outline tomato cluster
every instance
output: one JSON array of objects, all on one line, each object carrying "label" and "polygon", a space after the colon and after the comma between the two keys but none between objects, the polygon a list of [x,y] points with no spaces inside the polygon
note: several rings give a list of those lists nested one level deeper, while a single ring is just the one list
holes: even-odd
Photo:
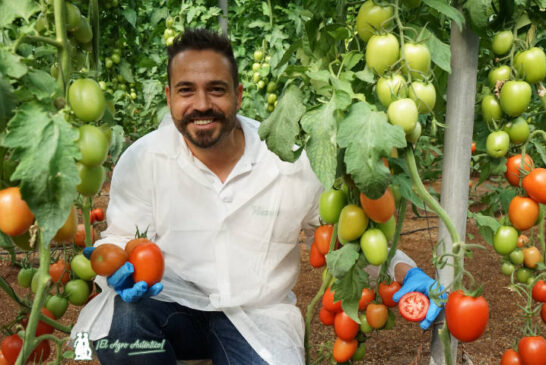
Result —
[{"label": "tomato cluster", "polygon": [[250,70],[245,75],[256,87],[259,94],[262,95],[266,102],[265,108],[269,113],[273,111],[277,105],[277,95],[276,91],[278,87],[278,81],[271,73],[271,56],[266,54],[263,48],[254,50],[252,58],[253,62]]}]

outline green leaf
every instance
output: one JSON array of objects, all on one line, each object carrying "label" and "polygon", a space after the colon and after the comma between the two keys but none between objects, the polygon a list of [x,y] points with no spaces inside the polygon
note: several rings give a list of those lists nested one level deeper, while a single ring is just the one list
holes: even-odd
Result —
[{"label": "green leaf", "polygon": [[0,248],[7,250],[11,256],[15,255],[14,246],[13,242],[11,240],[7,235],[0,231]]},{"label": "green leaf", "polygon": [[277,106],[267,119],[261,123],[258,131],[261,139],[266,141],[268,148],[275,153],[284,161],[294,162],[297,157],[294,151],[294,147],[296,142],[296,137],[300,132],[299,121],[304,113],[306,108],[303,104],[303,96],[301,91],[296,85],[292,84],[286,90],[278,102]]},{"label": "green leaf", "polygon": [[163,7],[158,9],[153,12],[150,18],[150,23],[153,25],[155,25],[164,19],[166,19],[168,16],[168,9],[167,7]]},{"label": "green leaf", "polygon": [[306,143],[305,148],[308,157],[312,168],[326,190],[330,189],[333,184],[336,177],[337,159],[336,129],[337,125],[334,115],[335,107],[332,101],[308,112],[304,114],[301,120],[301,125],[304,131],[308,134],[309,138]]},{"label": "green leaf", "polygon": [[463,9],[468,13],[473,28],[480,31],[485,29],[489,23],[489,18],[493,11],[491,5],[491,0],[474,0],[472,1],[468,1],[463,5]]},{"label": "green leaf", "polygon": [[352,103],[352,99],[350,95],[343,91],[339,90],[335,90],[333,100],[335,104],[335,108],[338,110],[346,110]]},{"label": "green leaf", "polygon": [[397,174],[393,176],[393,185],[396,185],[400,187],[400,192],[403,197],[411,202],[415,206],[420,209],[426,209],[426,205],[418,195],[414,192],[412,188],[412,184],[411,180],[409,176],[405,174]]},{"label": "green leaf", "polygon": [[122,61],[119,66],[119,73],[122,75],[126,82],[131,83],[135,82],[134,79],[132,72],[131,67],[128,62],[124,61]]},{"label": "green leaf", "polygon": [[451,50],[449,45],[443,42],[435,36],[435,34],[427,30],[426,29],[424,33],[427,38],[425,43],[431,52],[431,58],[432,62],[445,71],[449,73],[451,72],[451,66],[450,62],[451,58]]},{"label": "green leaf", "polygon": [[360,51],[353,50],[343,55],[343,64],[346,70],[351,70],[361,61],[364,56],[362,52]]},{"label": "green leaf", "polygon": [[0,48],[0,73],[14,78],[19,79],[29,71],[27,67],[22,61],[21,63],[22,58],[20,56],[12,54],[5,50]]},{"label": "green leaf", "polygon": [[356,72],[355,75],[357,78],[367,83],[373,84],[374,82],[375,84],[375,77],[372,71],[366,66],[364,69],[364,70]]},{"label": "green leaf", "polygon": [[533,139],[532,141],[531,139],[532,146],[533,145],[540,156],[542,160],[542,164],[543,166],[546,165],[546,150],[544,146],[544,142],[542,141],[540,141],[540,142],[535,139]]},{"label": "green leaf", "polygon": [[348,172],[361,192],[372,199],[376,199],[382,196],[391,180],[391,175],[389,170],[384,164],[381,157],[390,157],[393,147],[401,148],[406,146],[405,135],[401,127],[392,125],[387,122],[387,117],[384,112],[372,111],[366,102],[358,102],[352,106],[345,118],[340,124],[338,131],[337,141],[340,147],[346,148],[344,160],[346,164]]},{"label": "green leaf", "polygon": [[133,28],[137,28],[136,27],[137,16],[136,11],[131,8],[125,8],[122,12],[122,13],[125,18],[133,27]]},{"label": "green leaf", "polygon": [[341,80],[333,76],[330,76],[330,79],[331,83],[335,90],[340,90],[346,93],[352,97],[353,97],[354,93],[350,82],[343,80]]},{"label": "green leaf", "polygon": [[326,256],[326,260],[328,268],[331,273],[334,277],[339,278],[343,277],[354,265],[358,259],[359,255],[358,251],[361,247],[356,243],[347,243],[337,250],[329,252]]},{"label": "green leaf", "polygon": [[468,218],[474,219],[479,228],[479,232],[483,239],[487,242],[492,245],[493,243],[493,236],[497,230],[501,225],[495,218],[478,213],[474,213],[468,210]]},{"label": "green leaf", "polygon": [[360,323],[358,316],[358,304],[362,294],[362,289],[369,286],[368,275],[366,271],[364,270],[367,264],[363,254],[360,254],[355,264],[349,269],[345,275],[334,282],[332,289],[334,292],[334,301],[342,300],[342,309],[354,320],[358,323]]},{"label": "green leaf", "polygon": [[4,79],[0,79],[0,131],[4,130],[5,127],[8,120],[11,116],[12,112],[15,107],[15,102],[16,102],[11,85]]},{"label": "green leaf", "polygon": [[155,80],[152,79],[143,81],[143,94],[144,98],[146,101],[145,107],[147,110],[150,106],[155,96],[162,94],[164,90],[163,86],[159,80]]},{"label": "green leaf", "polygon": [[456,22],[460,30],[465,22],[464,17],[459,10],[451,6],[444,0],[423,0],[424,3],[430,7],[445,15],[449,18]]},{"label": "green leaf", "polygon": [[35,69],[30,71],[25,78],[25,84],[27,88],[38,100],[50,99],[55,92],[57,88],[57,84],[55,79],[48,73],[44,71]]},{"label": "green leaf", "polygon": [[4,27],[11,24],[15,19],[19,18],[23,18],[27,21],[32,15],[40,10],[39,2],[32,0],[0,0],[0,27]]},{"label": "green leaf", "polygon": [[3,142],[4,146],[14,149],[14,155],[21,160],[11,179],[21,179],[21,193],[35,216],[42,230],[44,241],[48,243],[63,224],[71,209],[76,195],[76,186],[80,180],[74,161],[81,156],[75,142],[79,133],[64,118],[62,112],[51,116],[36,102],[30,102],[22,105],[16,114],[10,121],[8,125],[8,132]]},{"label": "green leaf", "polygon": [[118,125],[111,126],[112,132],[112,139],[111,144],[109,148],[109,153],[111,160],[115,163],[123,151],[125,147],[125,134],[122,126]]}]

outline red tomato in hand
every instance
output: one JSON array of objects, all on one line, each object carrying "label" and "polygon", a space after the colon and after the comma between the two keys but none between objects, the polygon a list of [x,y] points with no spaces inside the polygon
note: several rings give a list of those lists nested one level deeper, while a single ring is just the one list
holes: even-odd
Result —
[{"label": "red tomato in hand", "polygon": [[386,306],[383,304],[372,303],[367,306],[366,311],[366,316],[368,323],[372,328],[379,329],[383,327],[387,321],[388,317],[388,311]]},{"label": "red tomato in hand", "polygon": [[546,303],[546,282],[543,280],[538,280],[533,287],[532,292],[532,296],[535,301]]},{"label": "red tomato in hand", "polygon": [[56,263],[50,265],[49,270],[49,274],[53,283],[61,282],[64,286],[70,279],[70,264],[65,262],[63,259],[59,259]]},{"label": "red tomato in hand", "polygon": [[361,297],[359,301],[358,310],[360,311],[365,310],[370,303],[375,299],[375,294],[373,290],[368,288],[363,288]]},{"label": "red tomato in hand", "polygon": [[334,324],[336,314],[327,310],[326,308],[322,307],[319,313],[319,317],[322,323],[325,325],[329,326]]},{"label": "red tomato in hand", "polygon": [[523,364],[528,365],[546,365],[546,339],[541,336],[528,336],[520,339],[518,346],[518,352]]},{"label": "red tomato in hand", "polygon": [[324,293],[323,295],[322,302],[324,308],[331,312],[336,313],[341,311],[342,309],[341,305],[342,305],[341,301],[336,301],[334,304],[334,292],[329,288],[327,288]]},{"label": "red tomato in hand", "polygon": [[394,294],[395,293],[401,288],[401,284],[396,281],[394,281],[390,284],[386,284],[385,282],[381,282],[378,289],[380,297],[382,298],[382,302],[388,307],[394,307],[399,304],[395,302],[394,302],[392,298]]},{"label": "red tomato in hand", "polygon": [[337,337],[334,344],[332,353],[334,358],[338,363],[342,363],[347,361],[351,359],[356,350],[358,346],[358,342],[355,338],[349,341],[345,341]]},{"label": "red tomato in hand", "polygon": [[537,202],[542,204],[546,204],[546,168],[534,168],[528,175],[523,178],[522,185],[527,193],[527,195]]},{"label": "red tomato in hand", "polygon": [[474,341],[482,335],[486,328],[489,315],[489,309],[487,301],[482,296],[476,297],[466,296],[462,290],[458,290],[451,293],[448,298],[445,308],[445,315],[448,328],[452,335],[461,341],[466,342]]},{"label": "red tomato in hand", "polygon": [[122,266],[128,260],[128,255],[125,250],[114,244],[102,244],[95,248],[92,253],[90,259],[93,270],[96,274],[104,276],[110,276]]},{"label": "red tomato in hand", "polygon": [[315,268],[319,268],[325,265],[326,264],[326,260],[324,255],[320,252],[315,241],[311,246],[309,257],[309,261],[311,265]]},{"label": "red tomato in hand", "polygon": [[403,318],[409,321],[414,322],[419,322],[423,320],[426,316],[429,306],[429,301],[427,297],[423,294],[419,292],[410,292],[404,295],[403,295],[399,302],[398,307],[401,314]]},{"label": "red tomato in hand", "polygon": [[522,363],[518,353],[515,350],[511,349],[507,349],[504,353],[501,359],[501,365],[521,365]]},{"label": "red tomato in hand", "polygon": [[508,158],[506,164],[506,169],[505,176],[509,183],[514,186],[519,186],[520,178],[521,176],[520,169],[523,168],[523,170],[527,172],[531,171],[534,167],[534,163],[531,157],[527,153],[525,156],[523,166],[521,166],[521,161],[522,155],[518,154]]},{"label": "red tomato in hand", "polygon": [[329,251],[330,243],[332,237],[333,229],[333,225],[328,224],[324,225],[318,227],[315,231],[314,236],[314,242],[318,250],[322,255],[326,255]]},{"label": "red tomato in hand", "polygon": [[348,341],[355,338],[359,331],[360,325],[352,319],[343,311],[341,311],[335,315],[334,325],[334,329],[336,334],[339,338],[343,340]]},{"label": "red tomato in hand", "polygon": [[160,282],[164,271],[164,260],[163,255],[159,247],[154,243],[145,243],[147,244],[142,244],[134,248],[129,256],[129,261],[134,265],[134,272],[132,276],[135,283],[141,281],[145,281],[150,288],[154,284]]}]

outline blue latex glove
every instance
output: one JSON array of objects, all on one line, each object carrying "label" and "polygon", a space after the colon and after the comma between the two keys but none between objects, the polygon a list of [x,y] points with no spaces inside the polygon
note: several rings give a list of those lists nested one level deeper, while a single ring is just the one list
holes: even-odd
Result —
[{"label": "blue latex glove", "polygon": [[[444,290],[444,287],[430,277],[419,268],[412,268],[407,273],[404,279],[402,287],[393,296],[393,300],[398,303],[402,296],[410,292],[416,291],[426,295],[429,297],[430,304],[425,318],[420,323],[420,327],[424,330],[428,329],[442,310],[443,304],[439,306],[432,300],[430,300],[430,291],[440,292]],[[448,295],[444,293],[439,297],[445,301]]]},{"label": "blue latex glove", "polygon": [[[135,283],[132,278],[132,274],[134,273],[134,266],[129,262],[125,262],[117,271],[107,278],[107,283],[119,294],[123,301],[134,303],[145,297],[148,297],[156,295],[163,290],[163,286],[161,283],[157,283],[149,288],[146,282],[142,281]],[[83,249],[83,254],[89,259],[95,247],[87,247]]]}]

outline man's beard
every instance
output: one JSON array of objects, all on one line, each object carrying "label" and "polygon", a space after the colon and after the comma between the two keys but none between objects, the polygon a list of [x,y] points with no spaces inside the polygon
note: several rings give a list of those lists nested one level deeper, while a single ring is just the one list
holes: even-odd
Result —
[{"label": "man's beard", "polygon": [[[200,148],[211,148],[220,141],[223,137],[231,132],[236,124],[235,119],[235,115],[228,117],[224,114],[220,112],[217,112],[212,109],[204,112],[195,111],[185,116],[180,120],[173,119],[178,126],[181,126],[178,129],[189,142]],[[217,136],[214,136],[215,130],[200,130],[194,131],[194,134],[189,132],[187,126],[195,119],[210,119],[220,124],[221,128]]]}]

